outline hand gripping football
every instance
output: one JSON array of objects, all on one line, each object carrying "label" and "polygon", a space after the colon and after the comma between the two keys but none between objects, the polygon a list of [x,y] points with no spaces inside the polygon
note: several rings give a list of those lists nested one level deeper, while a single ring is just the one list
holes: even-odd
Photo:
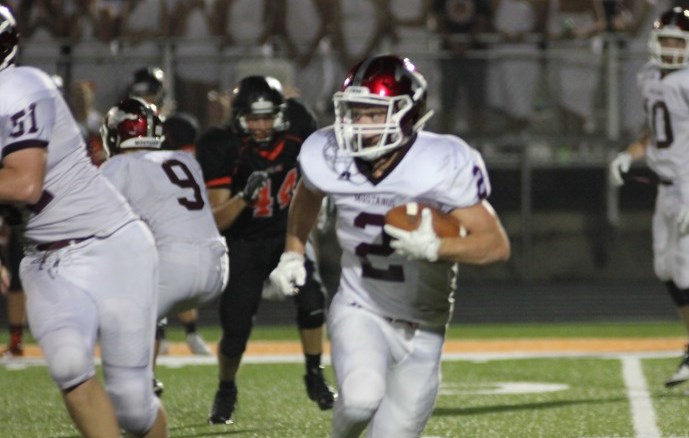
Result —
[{"label": "hand gripping football", "polygon": [[460,235],[460,223],[456,218],[449,214],[443,213],[438,209],[425,204],[412,202],[400,205],[393,208],[388,211],[385,216],[385,223],[407,231],[412,231],[417,229],[421,221],[421,212],[424,208],[428,208],[431,212],[433,221],[433,228],[436,234],[440,237],[451,237]]}]

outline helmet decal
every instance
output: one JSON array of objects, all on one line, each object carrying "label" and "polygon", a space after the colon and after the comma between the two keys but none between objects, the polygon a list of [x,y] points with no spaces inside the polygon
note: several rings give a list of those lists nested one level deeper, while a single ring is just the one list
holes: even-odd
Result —
[{"label": "helmet decal", "polygon": [[101,134],[104,146],[108,155],[114,155],[122,152],[126,149],[160,149],[164,139],[163,128],[160,118],[156,115],[156,107],[138,98],[126,98],[108,111],[101,129]]}]

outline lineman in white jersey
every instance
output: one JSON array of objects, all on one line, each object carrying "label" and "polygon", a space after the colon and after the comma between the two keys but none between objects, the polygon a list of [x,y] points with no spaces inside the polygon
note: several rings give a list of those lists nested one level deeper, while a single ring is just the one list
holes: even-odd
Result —
[{"label": "lineman in white jersey", "polygon": [[[428,133],[420,131],[431,113],[425,113],[426,83],[409,60],[389,55],[369,57],[349,71],[341,92],[335,93],[335,124],[311,135],[303,145],[299,157],[302,175],[290,212],[284,253],[279,264],[271,274],[271,280],[287,295],[304,280],[303,255],[309,231],[315,221],[324,195],[330,196],[336,207],[338,240],[343,250],[341,281],[328,315],[332,357],[339,393],[334,409],[332,428],[332,437],[357,437],[368,427],[367,437],[411,437],[420,435],[432,412],[440,382],[440,360],[446,327],[451,315],[457,262],[485,264],[509,258],[510,244],[500,221],[486,200],[490,190],[488,176],[479,153],[455,136]],[[391,207],[411,201],[429,203],[456,217],[469,234],[465,237],[439,238],[430,227],[428,211],[423,212],[423,224],[415,233],[384,226],[384,215]]]},{"label": "lineman in white jersey", "polygon": [[[125,197],[135,211],[149,226],[154,235],[159,256],[159,289],[157,320],[194,308],[219,296],[226,285],[229,277],[229,260],[225,241],[218,232],[204,186],[201,167],[190,152],[159,150],[163,142],[163,127],[155,106],[137,98],[126,98],[108,111],[101,130],[104,148],[109,157],[101,168],[103,173]],[[156,395],[160,396],[164,389],[163,383],[155,378],[153,385]]]},{"label": "lineman in white jersey", "polygon": [[[645,158],[648,165],[658,176],[658,189],[652,222],[654,266],[655,275],[665,284],[677,308],[685,329],[689,335],[689,175],[686,170],[689,159],[689,68],[689,10],[675,7],[662,14],[654,23],[649,44],[651,59],[641,70],[638,76],[645,107],[647,126],[645,132],[624,151],[619,153],[610,164],[610,179],[614,186],[622,186],[633,161]],[[677,370],[664,384],[670,387],[689,380],[689,343]]]},{"label": "lineman in white jersey", "polygon": [[218,296],[224,288],[229,274],[229,266],[226,243],[217,230],[205,189],[200,166],[191,152],[160,150],[163,138],[162,124],[153,106],[137,98],[127,98],[109,110],[102,128],[103,143],[110,157],[100,169],[103,173],[124,196],[137,214],[148,224],[155,238],[159,256],[160,288],[158,302],[158,319],[210,301]]},{"label": "lineman in white jersey", "polygon": [[[67,410],[80,433],[88,437],[120,437],[120,427],[137,436],[167,437],[166,415],[150,384],[152,347],[148,340],[154,335],[157,285],[157,256],[152,235],[121,196],[90,162],[78,127],[61,95],[48,75],[32,67],[13,66],[18,40],[15,18],[6,7],[0,5],[0,147],[2,154],[0,173],[0,203],[20,205],[30,211],[25,234],[29,244],[20,267],[20,277],[26,293],[28,318],[32,334],[39,342],[51,375],[61,390]],[[97,379],[93,358],[96,341],[100,343],[107,394]]]}]

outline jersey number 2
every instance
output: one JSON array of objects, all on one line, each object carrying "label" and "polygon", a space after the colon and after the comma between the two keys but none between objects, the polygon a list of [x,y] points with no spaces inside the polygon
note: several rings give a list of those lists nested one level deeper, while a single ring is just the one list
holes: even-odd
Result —
[{"label": "jersey number 2", "polygon": [[[355,249],[356,255],[361,259],[362,267],[362,277],[393,282],[404,282],[404,274],[402,265],[389,265],[387,269],[375,268],[368,259],[368,255],[374,255],[386,257],[391,255],[394,251],[389,244],[392,237],[382,232],[382,244],[360,243]],[[354,219],[354,225],[358,228],[364,228],[367,226],[372,226],[382,228],[385,223],[383,215],[362,212]]]}]

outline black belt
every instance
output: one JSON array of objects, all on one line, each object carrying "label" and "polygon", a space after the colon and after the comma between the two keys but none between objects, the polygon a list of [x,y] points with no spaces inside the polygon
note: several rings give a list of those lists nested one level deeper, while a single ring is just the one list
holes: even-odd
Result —
[{"label": "black belt", "polygon": [[42,243],[35,246],[35,249],[39,251],[52,251],[60,249],[70,245],[79,243],[92,238],[95,236],[87,236],[89,237],[78,238],[74,238],[59,240],[58,241]]}]

